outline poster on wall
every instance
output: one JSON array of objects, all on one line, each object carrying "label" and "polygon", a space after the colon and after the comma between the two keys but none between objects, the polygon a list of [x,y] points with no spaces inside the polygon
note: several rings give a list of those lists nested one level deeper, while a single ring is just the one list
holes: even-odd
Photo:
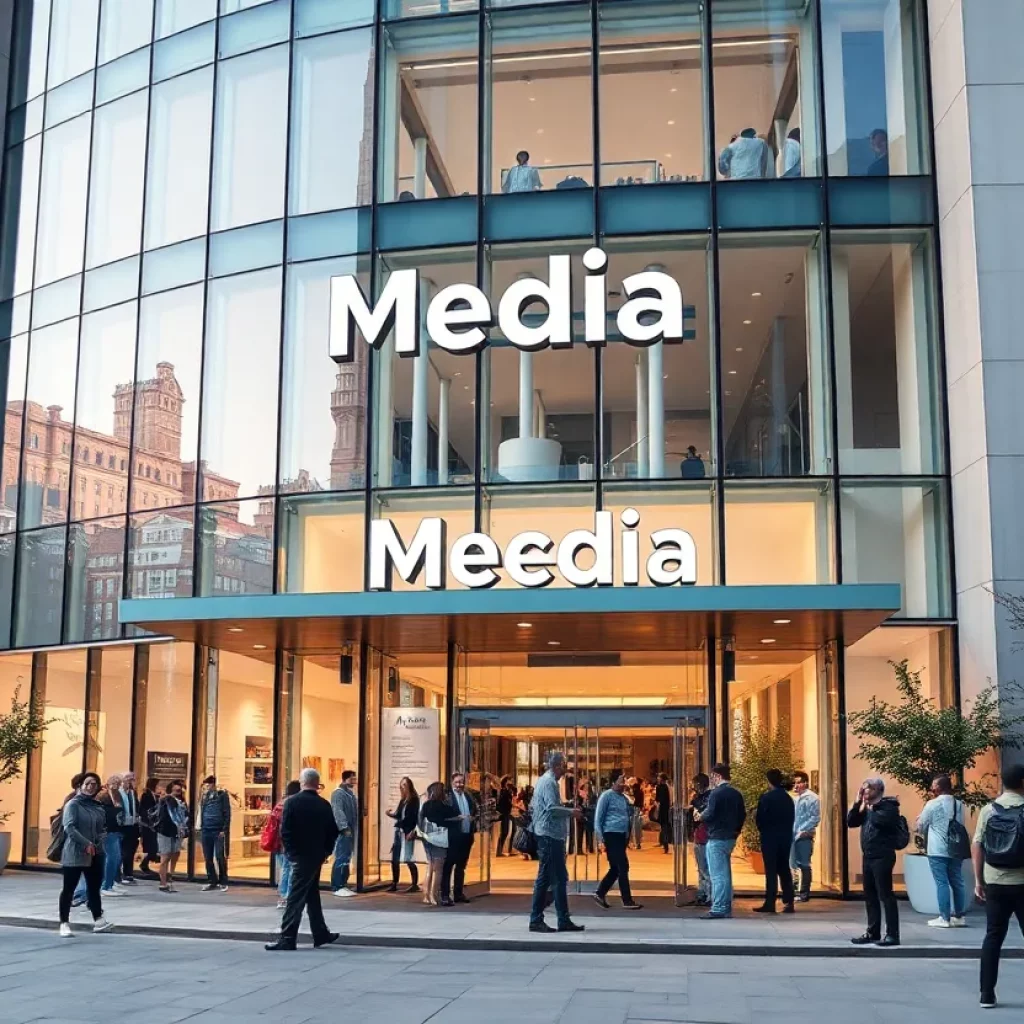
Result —
[{"label": "poster on wall", "polygon": [[[422,800],[430,783],[438,780],[440,769],[440,725],[439,710],[430,708],[382,708],[381,713],[380,817],[380,859],[389,862],[394,838],[394,821],[385,814],[388,809],[394,810],[400,801],[400,779],[409,776]],[[426,861],[421,842],[414,845],[417,861]]]},{"label": "poster on wall", "polygon": [[152,777],[164,782],[175,780],[184,780],[187,785],[188,775],[188,754],[177,752],[149,751],[147,755],[147,765],[146,778]]}]

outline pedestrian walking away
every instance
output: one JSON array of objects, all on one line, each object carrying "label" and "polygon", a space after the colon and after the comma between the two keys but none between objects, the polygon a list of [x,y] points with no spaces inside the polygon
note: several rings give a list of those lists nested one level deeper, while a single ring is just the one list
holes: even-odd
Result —
[{"label": "pedestrian walking away", "polygon": [[695,812],[694,819],[707,825],[707,838],[706,849],[711,888],[712,905],[708,913],[702,916],[702,920],[724,919],[732,916],[733,882],[731,856],[746,819],[746,811],[742,795],[730,783],[731,771],[728,764],[720,762],[713,767],[710,774],[711,787],[705,811]]},{"label": "pedestrian walking away", "polygon": [[331,804],[320,796],[320,775],[315,769],[307,768],[300,773],[300,792],[285,801],[281,821],[281,839],[285,852],[292,864],[288,895],[278,938],[264,947],[269,951],[287,951],[296,949],[298,931],[304,909],[308,917],[315,948],[335,942],[339,936],[328,929],[323,913],[320,894],[320,876],[323,864],[332,853],[338,834],[338,828]]},{"label": "pedestrian walking away", "polygon": [[623,906],[628,909],[641,909],[641,905],[633,900],[629,878],[629,863],[627,850],[629,841],[632,813],[632,805],[625,793],[626,780],[622,770],[613,769],[610,776],[610,787],[604,791],[598,799],[594,816],[594,830],[599,848],[603,847],[607,855],[609,868],[593,897],[603,909],[608,909],[607,894],[617,881]]},{"label": "pedestrian walking away", "polygon": [[1003,793],[980,811],[972,846],[972,856],[976,882],[975,896],[986,905],[986,932],[982,948],[980,974],[980,1005],[984,1008],[996,1007],[996,990],[1001,952],[1011,918],[1015,916],[1024,936],[1024,765],[1016,764],[1005,767],[1001,774]]},{"label": "pedestrian walking away", "polygon": [[776,900],[781,886],[783,913],[793,913],[795,897],[792,872],[789,865],[795,823],[795,803],[784,787],[782,772],[774,768],[765,772],[769,788],[759,799],[755,818],[760,838],[766,883],[764,904],[754,908],[754,912],[776,914]]},{"label": "pedestrian walking away", "polygon": [[358,783],[357,773],[351,769],[342,772],[340,784],[331,795],[330,804],[338,831],[333,852],[333,862],[331,872],[331,890],[336,897],[347,898],[355,896],[355,891],[350,888],[348,884],[352,856],[354,851],[359,818],[359,807],[356,787]]},{"label": "pedestrian walking away", "polygon": [[948,775],[940,774],[933,779],[930,788],[932,798],[926,804],[916,822],[916,831],[925,837],[925,847],[929,866],[935,882],[939,916],[928,921],[929,926],[942,928],[965,927],[966,892],[962,872],[963,861],[971,856],[971,841],[965,827],[965,807],[953,794],[952,781]]},{"label": "pedestrian walking away", "polygon": [[810,893],[812,882],[812,860],[816,830],[821,821],[820,797],[810,790],[808,773],[802,771],[793,772],[794,790],[796,794],[793,843],[790,859],[790,866],[794,874],[794,884],[797,890],[795,898],[797,902],[807,902],[810,898]]},{"label": "pedestrian walking away", "polygon": [[420,800],[412,780],[406,776],[400,780],[400,801],[397,808],[386,810],[387,816],[394,819],[395,825],[391,857],[392,883],[387,891],[394,893],[398,891],[401,864],[406,864],[409,868],[411,883],[406,892],[410,894],[420,892],[418,881],[418,867],[415,861],[415,851],[416,829],[419,817]]},{"label": "pedestrian walking away", "polygon": [[449,826],[449,843],[441,880],[441,906],[450,906],[456,903],[469,903],[470,899],[464,892],[465,872],[474,842],[474,835],[477,830],[479,809],[477,803],[465,788],[465,775],[456,772],[451,779],[451,791],[447,800],[452,809],[458,812],[459,818]]},{"label": "pedestrian walking away", "polygon": [[88,906],[94,921],[93,932],[105,932],[114,926],[104,917],[101,893],[101,884],[104,867],[104,841],[106,834],[106,812],[96,799],[101,784],[99,776],[92,771],[82,774],[76,794],[65,802],[62,812],[61,823],[64,837],[59,857],[63,878],[58,907],[59,913],[59,933],[62,938],[69,938],[73,935],[70,925],[70,914],[72,897],[80,877],[85,874]]},{"label": "pedestrian walking away", "polygon": [[545,933],[555,931],[543,920],[548,890],[552,889],[559,932],[583,932],[584,926],[574,923],[569,916],[567,886],[566,850],[567,830],[571,822],[582,819],[582,810],[577,807],[568,807],[563,804],[558,783],[565,776],[567,767],[564,755],[556,751],[549,756],[547,772],[537,782],[531,805],[531,826],[536,836],[539,861],[533,896],[529,928],[531,932]]},{"label": "pedestrian walking away", "polygon": [[227,891],[228,885],[227,867],[228,863],[231,816],[230,797],[226,790],[218,787],[216,777],[210,774],[203,781],[203,790],[200,800],[200,835],[207,876],[207,884],[202,887],[202,891]]},{"label": "pedestrian walking away", "polygon": [[[850,941],[857,946],[872,943],[883,947],[898,946],[900,941],[898,904],[893,889],[893,873],[897,850],[905,848],[909,841],[909,833],[896,798],[884,796],[884,781],[878,777],[865,780],[847,817],[848,828],[860,828],[867,930]],[[885,936],[881,934],[883,908],[885,921]]]}]

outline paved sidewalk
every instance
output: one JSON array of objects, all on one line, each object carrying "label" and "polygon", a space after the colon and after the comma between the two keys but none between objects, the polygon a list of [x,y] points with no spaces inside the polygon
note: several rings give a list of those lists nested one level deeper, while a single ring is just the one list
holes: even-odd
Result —
[{"label": "paved sidewalk", "polygon": [[[527,932],[528,900],[523,896],[487,896],[470,905],[447,909],[423,907],[419,896],[368,895],[342,901],[325,891],[323,897],[328,923],[350,945],[373,946],[612,952],[627,949],[634,953],[722,951],[735,955],[977,957],[981,942],[985,918],[977,908],[968,916],[969,928],[944,930],[927,927],[926,919],[901,902],[902,947],[895,950],[851,946],[848,939],[864,930],[863,904],[821,899],[798,907],[797,915],[758,916],[749,912],[757,900],[737,900],[734,919],[710,922],[698,920],[702,911],[694,908],[677,909],[667,899],[648,900],[642,912],[603,911],[588,897],[571,897],[571,913],[588,930],[577,935],[540,935]],[[261,941],[276,931],[280,920],[275,891],[263,887],[234,886],[226,893],[202,893],[198,884],[178,883],[178,894],[159,894],[155,882],[142,881],[125,897],[106,900],[105,911],[121,930],[143,934]],[[0,925],[55,928],[59,877],[50,873],[6,871],[0,878]],[[1007,941],[1007,953],[1024,959],[1024,939],[1015,931]],[[72,923],[86,925],[90,919],[85,907],[73,914]]]}]

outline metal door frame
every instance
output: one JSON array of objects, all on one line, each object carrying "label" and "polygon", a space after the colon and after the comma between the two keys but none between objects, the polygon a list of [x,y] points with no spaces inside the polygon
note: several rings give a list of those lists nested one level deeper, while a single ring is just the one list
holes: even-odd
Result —
[{"label": "metal door frame", "polygon": [[[458,720],[458,731],[455,772],[466,775],[474,765],[473,754],[473,741],[483,739],[481,763],[477,767],[480,773],[481,783],[478,805],[474,848],[470,856],[464,888],[465,894],[473,897],[490,894],[491,842],[490,799],[483,787],[484,781],[492,778],[491,763],[490,720],[461,713]],[[476,865],[480,866],[478,871],[473,870]]]}]

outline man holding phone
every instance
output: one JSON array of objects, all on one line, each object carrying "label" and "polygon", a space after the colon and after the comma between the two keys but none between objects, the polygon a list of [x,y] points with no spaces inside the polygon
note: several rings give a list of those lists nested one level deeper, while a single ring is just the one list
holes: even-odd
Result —
[{"label": "man holding phone", "polygon": [[[900,807],[897,798],[884,796],[884,781],[878,777],[865,780],[847,817],[848,828],[860,828],[863,869],[863,882],[867,919],[867,930],[861,935],[850,940],[855,945],[874,944],[885,947],[900,946],[898,905],[893,889],[893,871],[895,866],[897,849],[902,848]],[[882,908],[885,913],[885,936],[881,934]]]}]

